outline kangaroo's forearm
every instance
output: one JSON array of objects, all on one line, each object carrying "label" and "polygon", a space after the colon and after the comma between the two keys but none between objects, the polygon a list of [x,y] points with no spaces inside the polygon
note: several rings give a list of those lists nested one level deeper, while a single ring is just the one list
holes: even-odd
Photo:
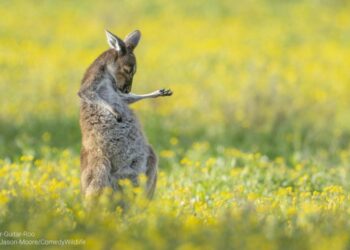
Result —
[{"label": "kangaroo's forearm", "polygon": [[172,95],[172,94],[171,90],[167,90],[161,89],[163,90],[159,90],[146,94],[139,95],[131,93],[125,94],[121,94],[122,100],[127,103],[130,104],[131,104],[140,100],[145,99],[152,98],[156,98],[162,96],[168,96]]},{"label": "kangaroo's forearm", "polygon": [[98,105],[103,108],[108,110],[110,112],[117,117],[120,115],[114,110],[114,109],[112,104],[108,103],[108,101],[103,98],[98,92],[94,90],[90,87],[86,87],[88,88],[83,88],[78,92],[78,96],[83,100],[89,103],[97,104]]},{"label": "kangaroo's forearm", "polygon": [[122,96],[122,100],[127,103],[130,104],[138,101],[144,99],[151,98],[155,98],[159,96],[157,92],[156,94],[157,91],[147,94],[139,95],[131,93],[127,94],[123,94]]}]

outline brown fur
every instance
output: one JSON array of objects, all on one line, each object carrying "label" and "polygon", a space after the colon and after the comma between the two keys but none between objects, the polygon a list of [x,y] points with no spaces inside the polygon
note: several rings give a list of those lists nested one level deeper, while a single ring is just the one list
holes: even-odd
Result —
[{"label": "brown fur", "polygon": [[102,53],[90,66],[84,75],[79,93],[81,99],[80,124],[82,135],[81,164],[81,182],[82,192],[86,195],[99,195],[105,187],[110,187],[116,191],[120,189],[118,185],[118,180],[128,178],[137,186],[139,175],[143,173],[147,175],[146,191],[148,198],[152,197],[155,190],[157,178],[157,157],[152,148],[148,143],[137,118],[128,105],[139,100],[147,98],[154,98],[160,96],[168,96],[173,93],[169,90],[160,90],[144,95],[137,95],[130,93],[132,82],[136,69],[136,61],[133,51],[137,44],[141,34],[136,30],[128,36],[124,42],[109,32],[107,36],[112,48]]}]

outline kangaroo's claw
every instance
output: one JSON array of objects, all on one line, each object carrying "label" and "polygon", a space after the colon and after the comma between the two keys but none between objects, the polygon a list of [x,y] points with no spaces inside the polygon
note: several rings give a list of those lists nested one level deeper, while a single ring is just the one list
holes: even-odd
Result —
[{"label": "kangaroo's claw", "polygon": [[159,91],[161,96],[170,96],[174,93],[169,89],[160,89]]}]

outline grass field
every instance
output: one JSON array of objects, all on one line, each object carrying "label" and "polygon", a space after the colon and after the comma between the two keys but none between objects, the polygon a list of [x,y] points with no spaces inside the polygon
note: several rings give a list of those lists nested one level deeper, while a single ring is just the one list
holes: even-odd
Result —
[{"label": "grass field", "polygon": [[[0,0],[0,248],[41,248],[61,249],[57,240],[74,239],[86,242],[74,248],[94,249],[350,249],[350,239],[350,2],[345,0],[291,1],[250,1],[208,0],[200,2],[180,0],[166,3],[160,0],[110,1],[16,1]],[[143,36],[135,52],[138,60],[138,71],[134,79],[133,93],[145,93],[161,88],[171,88],[174,92],[173,97],[145,101],[132,105],[159,157],[160,176],[155,198],[150,204],[141,197],[142,189],[127,187],[126,198],[132,204],[126,213],[116,206],[117,197],[108,203],[108,192],[93,209],[87,210],[80,194],[79,166],[80,133],[78,121],[79,103],[77,94],[84,71],[95,58],[107,48],[104,32],[105,27],[122,37],[136,28],[141,30]]]}]

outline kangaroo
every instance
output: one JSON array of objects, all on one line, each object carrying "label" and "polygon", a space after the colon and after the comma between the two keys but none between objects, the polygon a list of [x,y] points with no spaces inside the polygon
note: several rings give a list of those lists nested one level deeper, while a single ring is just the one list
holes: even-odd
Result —
[{"label": "kangaroo", "polygon": [[82,136],[81,159],[81,187],[83,195],[87,196],[100,194],[104,188],[109,187],[116,191],[121,191],[117,180],[128,178],[134,185],[138,185],[138,177],[141,173],[147,176],[146,188],[147,197],[152,198],[155,190],[157,179],[157,157],[153,149],[149,144],[135,115],[128,105],[143,99],[172,95],[172,91],[168,89],[161,89],[148,94],[140,95],[130,93],[134,74],[136,73],[136,59],[133,52],[141,37],[141,33],[137,30],[131,33],[123,40],[106,30],[107,40],[110,48],[101,54],[88,68],[82,80],[78,95],[80,99],[80,125]]}]

